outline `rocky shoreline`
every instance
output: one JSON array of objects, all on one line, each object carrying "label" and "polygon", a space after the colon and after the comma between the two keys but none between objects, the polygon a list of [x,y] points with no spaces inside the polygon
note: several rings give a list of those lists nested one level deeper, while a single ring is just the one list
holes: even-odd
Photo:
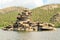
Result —
[{"label": "rocky shoreline", "polygon": [[48,23],[41,23],[37,21],[38,22],[33,22],[30,20],[30,16],[33,16],[31,14],[32,12],[28,9],[27,8],[25,9],[20,13],[18,13],[17,19],[15,23],[13,25],[9,25],[1,29],[5,30],[16,31],[16,30],[19,31],[41,31],[42,29],[45,30],[54,30],[55,26],[54,28],[54,24]]}]

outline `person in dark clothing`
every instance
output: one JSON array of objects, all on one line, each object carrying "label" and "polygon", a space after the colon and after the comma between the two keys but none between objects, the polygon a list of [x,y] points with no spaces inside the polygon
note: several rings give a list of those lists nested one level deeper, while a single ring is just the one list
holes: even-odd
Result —
[{"label": "person in dark clothing", "polygon": [[8,28],[8,29],[13,27],[11,26],[13,25],[9,25],[4,28]]},{"label": "person in dark clothing", "polygon": [[13,28],[18,28],[18,26],[17,21],[15,24],[14,22]]},{"label": "person in dark clothing", "polygon": [[21,20],[22,16],[21,14],[20,16],[20,12],[17,17],[18,20]]},{"label": "person in dark clothing", "polygon": [[40,31],[42,27],[38,21],[36,26],[38,27],[38,31]]}]

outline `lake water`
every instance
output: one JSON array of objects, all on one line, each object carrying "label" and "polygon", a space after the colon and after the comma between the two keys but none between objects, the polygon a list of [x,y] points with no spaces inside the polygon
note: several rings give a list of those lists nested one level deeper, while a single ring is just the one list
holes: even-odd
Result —
[{"label": "lake water", "polygon": [[20,32],[10,31],[6,31],[0,30],[0,40],[60,40],[60,28],[56,28],[58,29],[55,31],[46,31],[34,32]]}]

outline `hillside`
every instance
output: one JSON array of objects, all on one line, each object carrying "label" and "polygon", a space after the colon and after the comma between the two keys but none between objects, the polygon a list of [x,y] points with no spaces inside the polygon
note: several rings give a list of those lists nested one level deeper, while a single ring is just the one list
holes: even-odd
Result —
[{"label": "hillside", "polygon": [[6,7],[8,8],[0,9],[0,13],[3,14],[13,12],[13,11],[20,12],[25,8],[23,7]]},{"label": "hillside", "polygon": [[5,26],[6,26],[15,22],[16,20],[16,18],[17,14],[21,12],[24,8],[22,7],[7,7],[9,8],[0,9],[0,27]]},{"label": "hillside", "polygon": [[[54,15],[58,13],[56,12],[60,12],[60,4],[51,4],[47,5],[33,9],[32,8],[33,15],[32,13],[33,16],[32,17],[34,20],[35,21],[47,22],[51,22],[52,21],[50,21],[53,16]],[[56,22],[54,23],[57,27],[59,23]],[[52,22],[52,23],[53,23],[54,22]]]},{"label": "hillside", "polygon": [[[34,9],[31,10],[32,12],[31,20],[35,21],[46,22],[50,22],[52,21],[50,21],[53,16],[58,12],[60,12],[60,4],[48,4],[50,5],[41,6],[43,7],[38,7]],[[8,8],[0,9],[0,27],[5,26],[6,26],[15,22],[16,20],[16,18],[17,14],[21,12],[24,8],[20,7],[10,7]],[[56,27],[60,24],[56,22],[53,24],[56,24]],[[53,23],[54,22],[52,22],[52,23]]]}]

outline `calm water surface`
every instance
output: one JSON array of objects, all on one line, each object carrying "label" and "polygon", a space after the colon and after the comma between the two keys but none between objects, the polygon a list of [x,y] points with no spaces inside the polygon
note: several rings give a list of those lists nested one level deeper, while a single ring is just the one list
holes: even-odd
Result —
[{"label": "calm water surface", "polygon": [[18,32],[10,31],[6,31],[0,30],[0,40],[60,40],[60,27],[59,29],[58,27],[56,31],[47,31],[35,32]]}]

